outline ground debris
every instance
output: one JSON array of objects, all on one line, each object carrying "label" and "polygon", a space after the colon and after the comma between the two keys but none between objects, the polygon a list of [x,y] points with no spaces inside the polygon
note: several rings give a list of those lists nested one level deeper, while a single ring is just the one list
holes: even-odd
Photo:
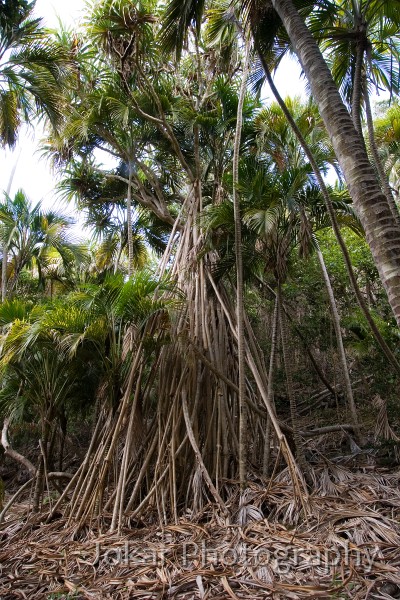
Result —
[{"label": "ground debris", "polygon": [[[215,507],[210,505],[199,514],[182,517],[179,522],[160,527],[154,523],[140,528],[126,527],[121,535],[107,533],[93,523],[77,535],[73,526],[67,526],[64,517],[43,525],[43,514],[27,518],[19,508],[0,528],[0,596],[1,600],[75,598],[124,600],[130,598],[146,600],[173,598],[182,600],[207,599],[249,599],[352,598],[362,600],[400,598],[400,474],[355,473],[340,466],[332,465],[319,470],[320,488],[307,500],[310,511],[306,519],[301,505],[296,502],[290,482],[284,475],[265,488],[253,481],[242,497],[233,485],[225,490],[231,518],[216,516]],[[250,508],[243,511],[243,501]]]}]

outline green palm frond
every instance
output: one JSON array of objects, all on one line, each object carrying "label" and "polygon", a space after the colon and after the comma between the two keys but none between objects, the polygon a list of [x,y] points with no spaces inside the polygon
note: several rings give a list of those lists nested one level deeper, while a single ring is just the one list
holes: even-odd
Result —
[{"label": "green palm frond", "polygon": [[20,124],[20,115],[18,109],[18,97],[10,90],[0,90],[0,139],[4,145],[11,147],[15,146],[17,138],[17,134],[16,133]]},{"label": "green palm frond", "polygon": [[182,299],[175,285],[167,279],[159,280],[149,271],[144,269],[135,273],[133,277],[122,287],[116,306],[116,314],[123,318],[129,322],[134,322],[140,327],[153,315],[160,312],[177,307]]},{"label": "green palm frond", "polygon": [[170,52],[175,51],[178,58],[180,58],[185,39],[189,28],[192,24],[199,34],[205,7],[205,0],[171,0],[167,6],[162,21],[162,26],[160,35],[161,45],[166,52]]},{"label": "green palm frond", "polygon": [[268,238],[271,233],[273,233],[277,226],[281,209],[280,205],[276,205],[265,209],[261,209],[255,208],[246,210],[243,216],[243,221],[262,238]]},{"label": "green palm frond", "polygon": [[62,86],[71,71],[73,61],[70,53],[47,32],[41,28],[41,19],[30,19],[34,3],[20,5],[20,10],[2,12],[3,19],[0,28],[0,77],[1,81],[0,100],[0,145],[11,147],[15,145],[20,123],[24,120],[28,120],[33,116],[46,116],[55,128],[60,124],[63,114],[63,99]]}]

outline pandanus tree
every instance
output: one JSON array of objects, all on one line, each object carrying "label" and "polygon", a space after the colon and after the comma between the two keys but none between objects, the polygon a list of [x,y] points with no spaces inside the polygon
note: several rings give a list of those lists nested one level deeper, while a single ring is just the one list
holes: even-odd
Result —
[{"label": "pandanus tree", "polygon": [[[109,233],[108,243],[117,247],[117,255],[126,248],[128,255],[128,275],[132,275],[136,259],[139,240],[138,233],[140,226],[137,222],[138,212],[142,214],[141,222],[152,220],[160,233],[158,242],[162,245],[163,236],[174,222],[171,200],[164,194],[161,165],[155,170],[149,159],[153,150],[150,138],[143,134],[147,124],[138,113],[130,96],[122,84],[119,76],[106,68],[99,74],[98,65],[85,65],[81,72],[81,83],[77,94],[71,98],[71,109],[61,131],[52,133],[47,140],[46,154],[51,157],[54,163],[65,170],[61,190],[68,199],[75,197],[81,209],[86,210],[88,226],[95,225],[96,232]],[[100,155],[109,157],[116,166],[106,167],[100,163]],[[119,226],[120,235],[118,240],[116,227],[111,224]],[[150,228],[146,229],[150,237]]]},{"label": "pandanus tree", "polygon": [[[127,226],[128,272],[129,277],[133,274],[134,256],[132,216],[132,198],[134,181],[134,168],[137,173],[134,161],[137,157],[138,150],[137,146],[139,142],[132,112],[121,97],[117,98],[114,90],[107,87],[98,88],[84,98],[70,115],[62,136],[74,140],[75,147],[79,150],[82,146],[86,145],[86,153],[96,147],[108,153],[121,162],[121,168],[117,171],[102,172],[108,177],[120,182],[125,182],[125,188],[121,199],[121,185],[117,186],[119,190],[114,189],[115,197],[118,193],[118,203],[124,202]],[[83,165],[76,162],[69,167],[75,170],[68,179],[77,182],[79,175],[78,171],[87,178],[86,185],[91,184],[93,190],[102,177],[99,166],[96,174],[96,165],[82,157]],[[81,177],[78,185],[84,185],[86,181]],[[116,197],[110,199],[116,204]],[[122,245],[122,237],[119,244]]]},{"label": "pandanus tree", "polygon": [[[101,74],[96,75],[96,90],[86,90],[89,100],[101,88],[103,92],[91,106],[93,115],[105,104],[105,118],[122,117],[122,105],[128,108],[127,131],[133,130],[135,151],[132,173],[132,198],[172,227],[165,252],[160,262],[159,273],[168,271],[185,298],[171,321],[168,345],[155,346],[149,370],[143,360],[149,334],[156,337],[166,329],[163,315],[159,314],[137,338],[127,330],[126,345],[132,348],[131,365],[117,413],[100,421],[101,437],[93,436],[93,444],[72,485],[76,485],[70,518],[80,523],[88,516],[112,509],[111,529],[121,528],[128,517],[135,518],[145,506],[157,504],[163,519],[172,514],[177,520],[179,511],[186,506],[198,509],[210,496],[226,511],[221,493],[224,479],[248,468],[248,462],[241,460],[243,443],[239,438],[240,402],[237,381],[237,321],[228,290],[214,281],[212,270],[216,257],[214,253],[201,253],[204,239],[199,220],[202,209],[207,203],[220,201],[227,192],[221,185],[225,171],[232,168],[232,159],[246,142],[247,112],[250,104],[244,92],[242,112],[237,94],[242,66],[240,61],[223,76],[213,56],[204,51],[201,36],[191,32],[191,44],[185,52],[186,59],[179,68],[160,55],[157,40],[158,22],[146,15],[146,64],[141,53],[137,56],[137,26],[141,19],[134,6],[126,2],[106,2],[96,6],[94,23],[111,27],[110,36],[103,39],[105,86],[101,85]],[[250,372],[246,374],[246,405],[256,398],[250,378],[260,389],[267,407],[256,409],[263,415],[269,409],[285,459],[290,463],[297,493],[300,479],[292,455],[266,397],[266,377],[262,367],[263,361],[252,331],[248,330],[251,342],[243,347]],[[86,158],[81,150],[92,150],[108,136],[92,119],[83,136],[66,136],[73,154],[82,161]],[[141,442],[133,454],[132,443],[136,419],[141,405],[146,414]],[[81,83],[74,102],[90,112]],[[126,170],[121,169],[108,178],[127,183]],[[258,427],[252,414],[249,422],[252,428]],[[104,487],[111,476],[115,487]],[[112,472],[110,466],[115,459],[118,469]],[[214,450],[221,445],[221,454]],[[243,126],[239,123],[243,111]]]},{"label": "pandanus tree", "polygon": [[[70,202],[75,202],[84,216],[85,227],[91,230],[93,242],[96,248],[94,266],[95,270],[116,272],[121,269],[127,271],[129,257],[128,246],[128,231],[126,209],[126,181],[124,176],[123,165],[114,169],[107,169],[98,166],[95,160],[87,157],[83,159],[72,159],[66,167],[59,188],[63,198]],[[170,226],[159,218],[145,206],[137,201],[137,187],[132,192],[134,199],[132,207],[130,245],[131,243],[131,262],[133,269],[143,267],[149,258],[149,250],[158,254],[163,252],[167,242]]]},{"label": "pandanus tree", "polygon": [[[363,140],[357,131],[316,41],[297,8],[301,3],[295,3],[291,0],[272,0],[271,4],[266,6],[256,3],[240,3],[239,7],[249,17],[254,37],[257,38],[257,29],[264,35],[263,26],[270,25],[268,38],[265,45],[271,47],[277,35],[277,29],[281,23],[286,31],[293,50],[297,56],[310,85],[312,93],[330,138],[345,179],[356,210],[366,234],[367,240],[398,324],[400,324],[400,230],[365,149]],[[167,6],[164,23],[163,39],[168,48],[181,46],[187,29],[193,22],[199,30],[204,7],[204,3],[194,0],[188,0],[185,4],[185,10],[174,0]]]}]

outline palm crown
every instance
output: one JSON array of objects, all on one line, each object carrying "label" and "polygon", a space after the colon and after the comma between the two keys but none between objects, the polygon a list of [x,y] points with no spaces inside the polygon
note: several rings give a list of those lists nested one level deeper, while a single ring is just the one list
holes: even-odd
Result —
[{"label": "palm crown", "polygon": [[4,8],[2,3],[0,19],[0,145],[13,147],[17,140],[18,130],[21,122],[26,121],[38,112],[46,116],[54,126],[62,119],[61,92],[61,84],[68,72],[68,68],[71,63],[69,55],[41,26],[41,20],[32,16],[35,3],[24,0],[13,0],[5,2]]}]

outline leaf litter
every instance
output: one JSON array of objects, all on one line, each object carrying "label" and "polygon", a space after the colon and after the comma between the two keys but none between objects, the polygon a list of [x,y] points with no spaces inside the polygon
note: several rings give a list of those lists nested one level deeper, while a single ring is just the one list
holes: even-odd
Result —
[{"label": "leaf litter", "polygon": [[317,489],[307,499],[308,512],[304,514],[304,503],[294,496],[290,477],[287,471],[266,486],[259,481],[252,481],[241,495],[235,482],[225,482],[223,492],[230,515],[221,514],[217,505],[209,504],[196,513],[188,511],[175,522],[160,527],[156,515],[149,510],[141,519],[130,523],[127,515],[126,525],[120,535],[107,532],[112,515],[103,515],[102,520],[85,525],[77,531],[60,512],[46,525],[47,514],[30,515],[26,504],[17,505],[6,521],[0,526],[0,596],[1,600],[75,598],[123,600],[130,598],[149,600],[173,598],[184,600],[207,599],[253,599],[350,598],[365,600],[400,598],[400,473],[371,472],[365,468],[355,472],[330,462],[315,470]]}]

